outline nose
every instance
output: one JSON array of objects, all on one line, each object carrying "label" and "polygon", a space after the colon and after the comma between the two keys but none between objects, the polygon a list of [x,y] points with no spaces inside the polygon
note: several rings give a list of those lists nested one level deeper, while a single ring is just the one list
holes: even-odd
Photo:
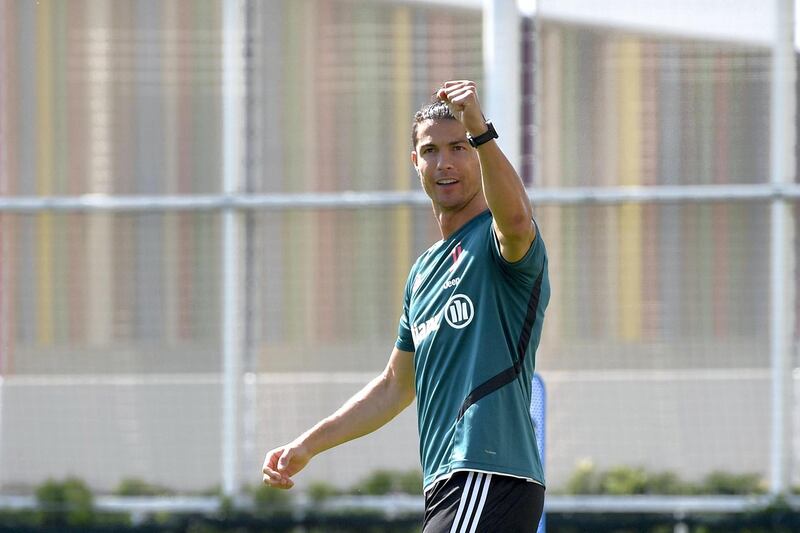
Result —
[{"label": "nose", "polygon": [[453,164],[450,156],[446,151],[442,151],[439,155],[437,162],[437,169],[448,169],[453,168]]}]

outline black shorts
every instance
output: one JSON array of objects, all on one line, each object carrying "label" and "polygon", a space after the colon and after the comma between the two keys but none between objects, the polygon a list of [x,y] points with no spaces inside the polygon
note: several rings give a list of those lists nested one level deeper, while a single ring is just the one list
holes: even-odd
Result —
[{"label": "black shorts", "polygon": [[425,509],[423,533],[535,533],[543,511],[545,489],[542,485],[514,477],[469,471],[460,471],[445,479],[437,482],[425,493]]}]

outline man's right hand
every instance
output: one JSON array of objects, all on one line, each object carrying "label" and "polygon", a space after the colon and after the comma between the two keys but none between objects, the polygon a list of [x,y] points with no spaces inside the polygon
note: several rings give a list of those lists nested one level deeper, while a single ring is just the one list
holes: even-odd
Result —
[{"label": "man's right hand", "polygon": [[269,451],[265,458],[262,470],[264,483],[269,486],[282,489],[288,489],[294,486],[293,476],[303,469],[314,456],[334,447],[377,430],[385,424],[413,402],[415,393],[414,378],[413,352],[406,352],[394,347],[386,368],[381,374],[372,380],[335,412],[321,421],[288,444]]},{"label": "man's right hand", "polygon": [[263,483],[269,486],[281,489],[289,489],[294,486],[294,482],[291,478],[306,466],[311,459],[311,455],[307,452],[303,446],[293,442],[270,451],[266,455],[263,466]]}]

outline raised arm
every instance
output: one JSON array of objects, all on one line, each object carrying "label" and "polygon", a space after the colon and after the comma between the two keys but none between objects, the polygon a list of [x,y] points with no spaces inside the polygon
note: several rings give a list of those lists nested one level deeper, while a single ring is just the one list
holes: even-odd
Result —
[{"label": "raised arm", "polygon": [[[504,154],[495,140],[491,140],[477,147],[481,167],[483,192],[493,216],[495,231],[499,240],[501,253],[506,260],[514,262],[522,258],[527,252],[535,237],[535,227],[532,221],[532,209],[522,180]],[[437,93],[438,97],[449,104],[454,115],[464,126],[471,137],[476,137],[487,131],[486,120],[482,112],[475,83],[467,80],[447,81]]]},{"label": "raised arm", "polygon": [[263,466],[263,480],[265,484],[279,488],[288,489],[294,485],[293,476],[305,467],[314,456],[324,451],[377,430],[391,420],[412,402],[415,396],[414,381],[413,354],[394,348],[387,365],[383,372],[352,397],[334,413],[321,421],[289,443],[267,452]]}]

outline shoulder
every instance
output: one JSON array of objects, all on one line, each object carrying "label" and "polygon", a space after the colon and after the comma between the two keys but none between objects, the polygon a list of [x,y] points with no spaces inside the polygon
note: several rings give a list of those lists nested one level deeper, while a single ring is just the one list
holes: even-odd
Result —
[{"label": "shoulder", "polygon": [[489,251],[493,262],[500,270],[518,281],[528,284],[532,284],[540,273],[547,268],[547,251],[537,223],[532,219],[535,230],[533,238],[522,256],[517,261],[508,261],[502,254],[499,240],[491,223],[487,231],[490,240]]},{"label": "shoulder", "polygon": [[421,254],[417,258],[410,267],[406,282],[406,293],[409,294],[413,289],[415,285],[419,282],[420,272],[425,270],[425,265],[428,264],[435,255],[438,249],[441,245],[441,241],[434,244]]},{"label": "shoulder", "polygon": [[433,244],[426,250],[418,256],[416,260],[412,266],[412,270],[418,269],[435,260],[446,250],[445,241],[441,240]]}]

